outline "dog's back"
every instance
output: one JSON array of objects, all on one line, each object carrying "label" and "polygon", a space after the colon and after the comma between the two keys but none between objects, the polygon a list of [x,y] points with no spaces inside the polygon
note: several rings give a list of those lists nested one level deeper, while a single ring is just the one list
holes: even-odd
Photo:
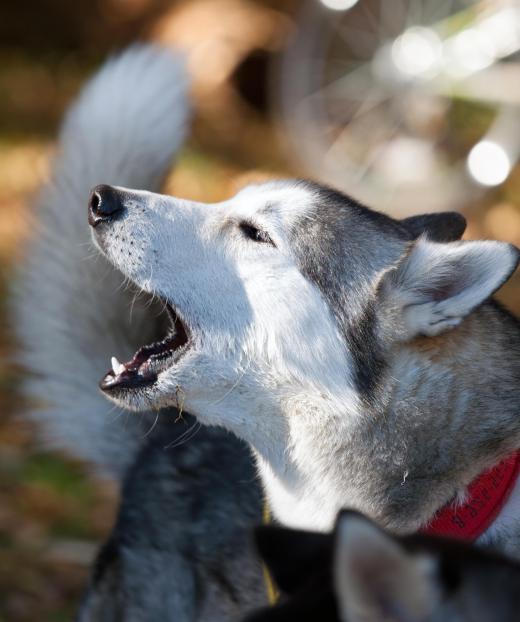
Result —
[{"label": "dog's back", "polygon": [[[155,437],[144,445],[125,478],[121,505],[113,532],[99,554],[79,617],[78,622],[175,620],[188,622],[193,620],[230,621],[240,619],[244,612],[265,602],[266,597],[260,564],[256,559],[252,534],[261,512],[261,495],[248,448],[236,438],[219,430],[198,427],[194,420],[187,415],[173,439],[169,426],[156,432]],[[198,435],[189,443],[182,443],[195,429]]]}]

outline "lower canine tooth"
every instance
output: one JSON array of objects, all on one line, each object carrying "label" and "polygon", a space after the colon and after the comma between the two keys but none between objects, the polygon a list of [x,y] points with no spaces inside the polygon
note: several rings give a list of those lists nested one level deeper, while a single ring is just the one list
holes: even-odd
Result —
[{"label": "lower canine tooth", "polygon": [[123,364],[119,363],[118,359],[116,357],[112,357],[111,360],[111,364],[113,372],[117,375],[125,371],[125,368]]}]

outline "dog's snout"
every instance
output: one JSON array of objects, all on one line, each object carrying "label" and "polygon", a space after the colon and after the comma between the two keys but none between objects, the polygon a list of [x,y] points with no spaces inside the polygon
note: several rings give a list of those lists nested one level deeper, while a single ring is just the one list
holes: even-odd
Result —
[{"label": "dog's snout", "polygon": [[88,203],[88,221],[91,226],[95,227],[102,222],[108,222],[114,220],[118,215],[122,213],[124,206],[123,198],[120,192],[111,185],[102,184],[95,187],[91,192]]}]

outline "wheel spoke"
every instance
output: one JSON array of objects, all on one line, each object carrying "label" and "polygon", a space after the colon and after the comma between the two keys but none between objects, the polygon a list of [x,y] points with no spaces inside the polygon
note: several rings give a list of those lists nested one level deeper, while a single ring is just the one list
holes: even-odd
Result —
[{"label": "wheel spoke", "polygon": [[[368,73],[366,65],[358,65],[355,69],[325,85],[311,92],[302,99],[301,104],[321,97],[342,95],[350,88],[360,90],[371,84],[371,79]],[[364,97],[363,93],[359,91],[359,97]]]},{"label": "wheel spoke", "polygon": [[454,0],[432,0],[429,4],[429,6],[432,9],[428,11],[424,11],[425,20],[425,24],[432,25],[441,20],[452,14],[453,8]]},{"label": "wheel spoke", "polygon": [[368,5],[366,2],[362,2],[357,6],[360,6],[362,12],[371,26],[374,32],[380,34],[380,25],[372,12],[368,7]]},{"label": "wheel spoke", "polygon": [[358,27],[350,26],[339,20],[336,20],[333,26],[334,29],[349,49],[356,54],[359,58],[369,60],[372,56],[376,48],[379,39],[378,34],[371,30],[362,29]]},{"label": "wheel spoke", "polygon": [[357,109],[346,125],[327,148],[326,157],[327,159],[339,149],[346,139],[352,136],[357,130],[363,117],[370,113],[379,105],[385,102],[389,97],[377,91],[371,98],[369,97],[362,101]]},{"label": "wheel spoke", "polygon": [[387,0],[380,0],[379,5],[380,24],[381,40],[394,39],[402,30],[403,24],[405,23],[406,9],[404,0],[394,0],[390,2]]}]

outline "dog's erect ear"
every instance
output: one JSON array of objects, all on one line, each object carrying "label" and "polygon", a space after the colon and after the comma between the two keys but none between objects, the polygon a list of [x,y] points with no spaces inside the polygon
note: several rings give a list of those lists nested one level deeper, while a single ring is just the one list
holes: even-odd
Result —
[{"label": "dog's erect ear", "polygon": [[403,219],[401,222],[415,239],[422,235],[426,236],[429,240],[439,242],[447,242],[459,240],[462,236],[466,228],[466,220],[463,215],[457,212],[441,212],[437,213],[431,213],[414,216]]},{"label": "dog's erect ear", "polygon": [[324,534],[294,530],[273,526],[265,526],[255,529],[255,537],[258,550],[277,586],[287,594],[293,593],[303,585],[315,571],[331,566],[333,536]]},{"label": "dog's erect ear", "polygon": [[399,541],[382,530],[365,517],[353,512],[342,512],[336,524],[334,549],[334,587],[341,619],[345,622],[363,622],[379,620],[390,622],[406,622],[426,619],[438,602],[438,594],[434,578],[436,565],[434,559],[423,555],[412,554],[403,547]]},{"label": "dog's erect ear", "polygon": [[379,281],[378,294],[401,314],[402,334],[399,338],[409,339],[419,335],[434,336],[458,325],[466,315],[492,295],[513,273],[520,259],[520,251],[512,245],[500,242],[488,241],[437,243],[431,242],[424,238],[419,238],[397,266],[385,272]]}]

